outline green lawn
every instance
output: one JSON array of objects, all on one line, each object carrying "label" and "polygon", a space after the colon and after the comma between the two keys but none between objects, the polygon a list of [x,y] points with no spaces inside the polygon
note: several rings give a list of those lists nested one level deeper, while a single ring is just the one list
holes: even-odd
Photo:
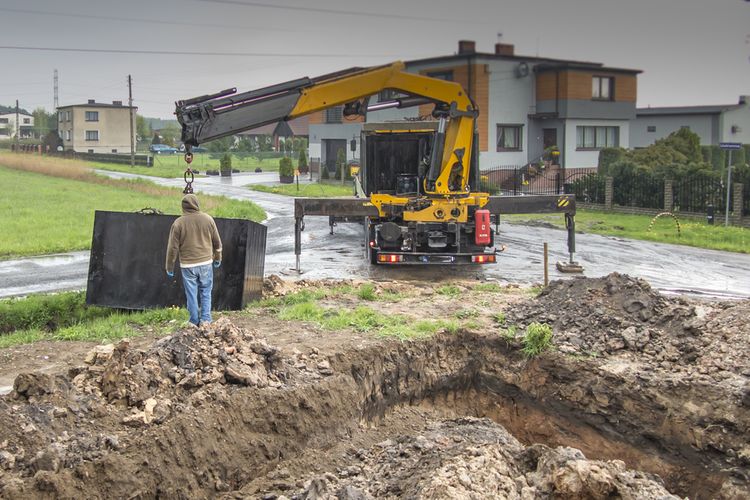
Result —
[{"label": "green lawn", "polygon": [[255,184],[247,186],[249,189],[259,191],[297,197],[334,197],[353,196],[353,187],[349,181],[345,185],[337,184],[324,184],[320,183],[300,184],[298,189],[297,183],[271,186],[265,185]]},{"label": "green lawn", "polygon": [[[585,210],[578,210],[576,217],[576,229],[581,232],[667,243],[687,245],[702,248],[746,253],[750,253],[750,229],[735,227],[725,227],[719,224],[711,226],[704,222],[691,219],[679,219],[680,232],[679,236],[674,219],[668,216],[660,217],[654,224],[650,232],[649,227],[654,216],[625,214]],[[546,214],[548,215],[522,215],[506,216],[503,220],[509,220],[513,223],[522,223],[526,221],[543,221],[564,228],[563,215]]]},{"label": "green lawn", "polygon": [[[126,164],[121,164],[101,162],[87,162],[91,168],[169,178],[182,177],[186,169],[187,165],[184,159],[184,154],[157,155],[153,156],[154,163],[153,167],[138,166],[132,167]],[[256,168],[260,168],[264,171],[279,171],[279,159],[263,159],[247,156],[232,155],[232,168],[245,172],[254,172]],[[202,174],[207,170],[219,170],[219,158],[209,153],[194,154],[194,160],[191,166]],[[292,162],[296,167],[297,161],[294,157]]]},{"label": "green lawn", "polygon": [[[95,210],[105,210],[131,212],[150,206],[169,214],[180,214],[181,190],[158,187],[147,181],[120,181],[104,180],[100,183],[54,177],[31,172],[10,169],[0,166],[0,184],[3,188],[3,194],[0,198],[0,225],[3,229],[3,237],[0,241],[0,259],[87,249],[90,247]],[[246,218],[258,221],[265,219],[265,213],[258,206],[248,202],[200,196],[208,212],[217,217]]]}]

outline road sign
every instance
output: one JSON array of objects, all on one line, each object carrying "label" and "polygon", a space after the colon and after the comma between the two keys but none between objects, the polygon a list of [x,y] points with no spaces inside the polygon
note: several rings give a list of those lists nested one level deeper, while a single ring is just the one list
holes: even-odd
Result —
[{"label": "road sign", "polygon": [[728,142],[720,142],[719,145],[721,150],[738,150],[742,148],[742,144],[740,143]]}]

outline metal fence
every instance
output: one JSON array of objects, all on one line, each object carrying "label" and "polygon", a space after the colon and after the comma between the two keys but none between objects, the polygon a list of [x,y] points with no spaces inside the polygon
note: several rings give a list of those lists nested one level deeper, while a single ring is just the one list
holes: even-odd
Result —
[{"label": "metal fence", "polygon": [[726,186],[716,174],[712,173],[697,173],[685,178],[673,181],[673,190],[674,210],[684,212],[705,213],[710,204],[717,211],[724,212],[726,205]]},{"label": "metal fence", "polygon": [[576,200],[582,203],[601,204],[605,204],[606,194],[606,177],[597,173],[587,172],[571,174],[567,176],[564,187],[567,192],[575,194]]}]

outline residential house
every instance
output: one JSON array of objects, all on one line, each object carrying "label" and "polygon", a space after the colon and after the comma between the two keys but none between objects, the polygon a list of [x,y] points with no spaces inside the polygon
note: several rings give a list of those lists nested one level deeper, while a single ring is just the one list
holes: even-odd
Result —
[{"label": "residential house", "polygon": [[129,106],[123,106],[122,101],[114,101],[110,104],[98,103],[90,99],[86,104],[64,106],[58,107],[58,132],[63,142],[63,149],[86,153],[129,153],[131,146],[131,130],[134,135],[136,128],[135,119],[135,112],[137,108],[133,107],[131,129],[131,110]]},{"label": "residential house", "polygon": [[18,116],[18,120],[20,123],[20,130],[18,127],[16,122],[17,116],[15,111],[6,113],[0,113],[0,139],[16,138],[16,130],[19,130],[19,139],[25,139],[33,136],[34,118],[29,112],[19,110]]},{"label": "residential house", "polygon": [[645,147],[681,128],[688,128],[699,136],[701,145],[717,145],[721,142],[734,142],[746,144],[750,144],[750,96],[742,95],[736,104],[697,106],[638,108],[636,112],[636,118],[631,125],[631,136],[630,147],[634,148]]},{"label": "residential house", "polygon": [[281,121],[276,123],[272,123],[242,132],[238,135],[252,139],[256,141],[263,137],[270,137],[272,141],[272,146],[274,151],[278,151],[283,138],[284,141],[289,138],[307,138],[309,133],[309,120],[307,115],[287,121]]},{"label": "residential house", "polygon": [[[479,108],[478,127],[481,170],[488,170],[521,166],[540,161],[547,147],[557,146],[561,153],[558,162],[566,168],[591,168],[597,166],[599,150],[604,147],[629,146],[630,123],[636,115],[637,77],[641,70],[608,67],[598,63],[516,55],[512,44],[496,43],[494,54],[477,52],[473,41],[460,41],[457,54],[405,62],[407,71],[458,82],[464,87]],[[334,162],[338,149],[347,150],[347,159],[358,157],[358,144],[362,121],[361,117],[350,120],[343,116],[340,107],[310,115],[310,156],[326,163]],[[368,113],[367,122],[429,118],[432,105],[425,105],[417,108],[386,110]],[[352,139],[358,141],[355,150],[348,146]],[[377,98],[389,99],[388,91]]]}]

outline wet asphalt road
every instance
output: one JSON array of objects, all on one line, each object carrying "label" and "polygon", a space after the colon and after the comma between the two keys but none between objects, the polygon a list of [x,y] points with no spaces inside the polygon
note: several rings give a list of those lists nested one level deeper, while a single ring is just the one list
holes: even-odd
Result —
[{"label": "wet asphalt road", "polygon": [[[499,240],[506,248],[495,265],[458,267],[435,266],[425,267],[394,267],[370,266],[364,262],[363,227],[358,224],[339,224],[333,235],[329,234],[327,217],[307,217],[303,239],[301,265],[302,273],[298,275],[293,269],[295,261],[293,250],[293,198],[251,191],[242,186],[254,183],[274,183],[278,178],[276,173],[238,174],[230,178],[198,178],[194,185],[196,193],[216,194],[256,202],[266,210],[268,231],[266,266],[266,275],[277,274],[293,278],[344,278],[439,280],[462,278],[486,279],[525,284],[540,283],[543,277],[543,242],[549,242],[550,266],[550,279],[569,277],[555,270],[554,262],[567,259],[566,233],[559,229],[501,223]],[[585,267],[584,275],[591,277],[602,276],[614,271],[644,278],[654,286],[667,292],[714,296],[750,297],[750,255],[732,253],[578,233],[576,260]],[[82,289],[86,286],[89,252],[74,252],[67,254],[0,262],[0,297],[23,295],[30,293]],[[182,179],[151,179],[160,184],[183,187]],[[134,175],[101,171],[106,175],[125,178]]]}]

